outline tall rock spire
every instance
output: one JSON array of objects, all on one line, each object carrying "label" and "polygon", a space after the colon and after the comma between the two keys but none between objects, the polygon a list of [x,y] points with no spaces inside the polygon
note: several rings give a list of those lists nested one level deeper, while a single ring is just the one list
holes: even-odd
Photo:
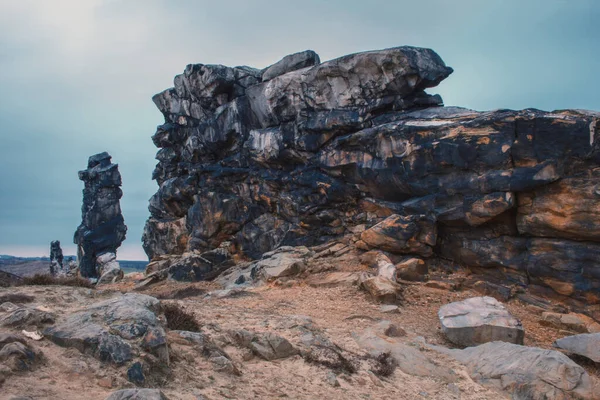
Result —
[{"label": "tall rock spire", "polygon": [[111,163],[111,157],[106,151],[90,157],[87,169],[79,172],[79,179],[86,183],[83,191],[82,222],[75,233],[73,242],[77,245],[79,270],[82,276],[90,278],[99,278],[107,272],[107,265],[112,270],[119,267],[115,260],[117,249],[125,239],[127,228],[124,221],[120,206],[122,180],[117,164]]}]

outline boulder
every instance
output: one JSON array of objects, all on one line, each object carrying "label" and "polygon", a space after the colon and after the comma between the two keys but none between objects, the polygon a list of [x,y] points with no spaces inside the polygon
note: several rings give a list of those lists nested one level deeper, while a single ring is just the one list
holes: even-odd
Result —
[{"label": "boulder", "polygon": [[5,315],[0,318],[0,326],[22,329],[30,326],[37,327],[42,327],[46,325],[54,323],[56,316],[51,313],[33,308],[21,307],[11,311],[10,311]]},{"label": "boulder", "polygon": [[412,253],[424,256],[430,256],[433,252],[432,247],[435,245],[437,236],[436,222],[433,218],[423,215],[404,216],[396,215],[392,215],[373,227],[364,231],[361,235],[361,240],[368,244],[369,246],[394,253]]},{"label": "boulder", "polygon": [[416,258],[410,258],[405,260],[400,263],[396,264],[396,274],[397,278],[407,281],[426,281],[429,273],[427,264],[422,259]]},{"label": "boulder", "polygon": [[365,279],[360,280],[360,285],[375,301],[386,304],[396,304],[401,298],[402,289],[397,283],[381,276],[376,276],[372,277],[368,277]]},{"label": "boulder", "polygon": [[443,332],[450,341],[461,346],[474,346],[488,342],[501,341],[522,345],[524,337],[524,330],[520,321],[513,317],[500,302],[491,297],[476,297],[448,304],[441,307],[438,313]]},{"label": "boulder", "polygon": [[0,363],[9,367],[13,372],[26,371],[31,370],[35,362],[39,361],[40,357],[39,355],[25,344],[16,341],[11,343],[5,344],[0,348]]},{"label": "boulder", "polygon": [[281,247],[273,251],[264,254],[262,259],[256,263],[255,269],[261,272],[259,273],[264,279],[269,280],[297,275],[305,270],[307,266],[307,259],[313,254],[307,247]]},{"label": "boulder", "polygon": [[124,275],[116,258],[116,253],[105,253],[97,257],[96,262],[100,277],[97,282],[97,284],[105,284],[114,283],[122,279]]},{"label": "boulder", "polygon": [[409,375],[429,377],[442,378],[448,381],[454,381],[456,378],[451,370],[444,366],[438,365],[431,360],[417,348],[406,344],[399,340],[397,336],[404,336],[401,334],[389,335],[385,333],[391,325],[388,321],[369,328],[360,333],[351,334],[359,346],[369,352],[371,355],[376,357],[384,353],[389,353],[396,362],[400,370]]},{"label": "boulder", "polygon": [[153,354],[166,364],[170,361],[163,324],[159,318],[160,312],[160,302],[155,298],[145,295],[130,293],[91,305],[84,310],[67,316],[54,326],[43,331],[44,335],[51,341],[60,346],[75,348],[84,354],[89,354],[102,361],[120,365],[132,360],[136,353],[143,349]]},{"label": "boulder", "polygon": [[127,228],[124,223],[119,201],[122,196],[122,191],[120,187],[122,183],[118,165],[111,163],[111,157],[108,153],[105,152],[90,156],[87,169],[79,172],[79,179],[83,181],[85,185],[83,193],[82,222],[75,233],[74,242],[77,246],[77,258],[81,276],[89,278],[97,278],[101,276],[100,266],[97,262],[98,257],[109,253],[116,254],[117,249],[125,239]]},{"label": "boulder", "polygon": [[478,382],[500,388],[509,393],[512,399],[532,400],[555,399],[598,399],[598,382],[582,368],[560,352],[502,342],[490,342],[474,347],[470,347],[463,350],[442,350],[466,365],[472,378]]},{"label": "boulder", "polygon": [[594,333],[592,334],[582,334],[565,337],[554,342],[554,346],[572,353],[586,357],[600,364],[600,333]]},{"label": "boulder", "polygon": [[278,76],[294,71],[308,67],[311,67],[320,63],[320,59],[317,53],[311,50],[307,50],[302,52],[291,54],[286,56],[281,60],[274,64],[264,69],[262,73],[262,81],[264,82],[272,79]]}]

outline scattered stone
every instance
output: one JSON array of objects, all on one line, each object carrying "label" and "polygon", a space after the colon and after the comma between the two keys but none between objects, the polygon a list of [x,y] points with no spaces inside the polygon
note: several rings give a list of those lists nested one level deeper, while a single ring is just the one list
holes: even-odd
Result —
[{"label": "scattered stone", "polygon": [[401,298],[401,287],[396,283],[388,279],[378,276],[374,277],[369,277],[361,281],[361,287],[370,294],[375,301],[386,304],[396,304]]},{"label": "scattered stone", "polygon": [[143,385],[145,381],[145,377],[142,364],[143,363],[137,362],[133,364],[132,364],[127,371],[127,379],[131,382],[137,385]]},{"label": "scattered stone", "polygon": [[358,280],[360,274],[355,272],[334,272],[323,275],[312,275],[305,281],[309,286],[316,287],[328,287],[347,286],[351,286],[355,284]]},{"label": "scattered stone", "polygon": [[[90,156],[87,169],[79,172],[79,179],[86,183],[83,193],[82,222],[74,236],[74,242],[77,246],[77,257],[79,265],[79,270],[82,276],[88,278],[101,278],[101,267],[98,263],[98,257],[108,253],[116,254],[117,249],[125,239],[127,228],[124,223],[119,201],[122,196],[121,183],[121,176],[118,169],[118,165],[111,163],[111,156],[105,152]],[[116,266],[112,263],[111,270]]]},{"label": "scattered stone", "polygon": [[453,286],[451,283],[439,281],[429,281],[425,283],[425,286],[428,287],[436,289],[445,290],[449,291],[453,290]]},{"label": "scattered stone", "polygon": [[600,324],[593,319],[585,315],[573,313],[564,314],[549,312],[543,312],[541,317],[540,324],[554,327],[558,329],[566,329],[581,333],[600,333]]},{"label": "scattered stone", "polygon": [[410,258],[396,265],[396,275],[399,279],[407,281],[426,281],[429,273],[427,264],[422,259],[416,258]]},{"label": "scattered stone", "polygon": [[98,285],[103,284],[107,284],[114,283],[122,279],[124,275],[116,258],[116,254],[111,252],[110,252],[99,255],[96,259],[96,265],[99,272],[100,277],[97,282]]},{"label": "scattered stone", "polygon": [[524,331],[520,321],[513,317],[502,304],[492,297],[476,297],[448,304],[441,307],[438,313],[443,332],[450,341],[461,346],[473,346],[492,341],[501,341],[518,344],[523,344]]},{"label": "scattered stone", "polygon": [[51,313],[37,309],[24,307],[20,307],[12,311],[0,318],[0,326],[16,328],[24,328],[32,326],[35,327],[42,327],[48,324],[53,324],[55,320],[55,316]]},{"label": "scattered stone", "polygon": [[44,338],[42,334],[39,331],[35,331],[31,332],[30,331],[22,330],[21,333],[25,336],[33,340],[38,341],[42,340]]},{"label": "scattered stone", "polygon": [[306,264],[307,258],[314,254],[308,248],[304,247],[281,247],[271,252],[265,253],[260,261],[256,265],[257,270],[259,270],[262,277],[267,280],[273,280],[279,278],[293,276],[298,274],[306,269]]},{"label": "scattered stone", "polygon": [[476,291],[482,295],[492,297],[499,301],[509,301],[512,297],[512,292],[511,288],[506,286],[484,281],[478,281],[473,283],[471,287]]},{"label": "scattered stone", "polygon": [[156,389],[124,389],[113,393],[104,400],[169,400],[160,390]]},{"label": "scattered stone", "polygon": [[336,375],[331,371],[330,370],[327,374],[326,381],[327,379],[327,383],[333,387],[339,387],[340,385]]},{"label": "scattered stone", "polygon": [[253,353],[268,361],[286,358],[298,354],[298,352],[287,339],[270,332],[260,333],[255,333],[242,329],[238,330],[229,332],[229,334],[233,341],[240,346],[248,348],[253,351]]},{"label": "scattered stone", "polygon": [[554,342],[554,346],[572,353],[583,356],[597,363],[600,363],[600,333],[594,333],[590,334],[582,334],[565,337]]},{"label": "scattered stone", "polygon": [[39,356],[25,344],[15,341],[15,342],[4,344],[0,350],[0,362],[9,367],[14,372],[31,370],[34,364],[39,358]]},{"label": "scattered stone", "polygon": [[395,313],[399,312],[399,307],[395,305],[383,305],[380,307],[380,311],[384,313]]}]

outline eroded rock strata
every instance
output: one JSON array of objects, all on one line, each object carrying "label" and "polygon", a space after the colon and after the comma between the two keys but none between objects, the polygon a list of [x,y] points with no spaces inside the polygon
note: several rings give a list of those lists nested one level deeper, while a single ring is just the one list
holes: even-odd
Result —
[{"label": "eroded rock strata", "polygon": [[79,179],[84,182],[82,213],[82,222],[75,233],[74,242],[77,246],[77,255],[81,275],[90,278],[98,278],[110,271],[113,276],[115,269],[120,269],[116,260],[116,252],[118,248],[125,239],[127,229],[120,207],[120,200],[122,196],[122,191],[120,187],[122,183],[118,165],[111,163],[111,157],[108,153],[105,152],[90,156],[87,169],[79,172]]},{"label": "eroded rock strata", "polygon": [[144,230],[144,247],[150,259],[190,252],[206,252],[229,242],[233,257],[255,259],[280,246],[315,246],[365,227],[357,246],[422,257],[429,263],[441,260],[470,267],[473,271],[523,285],[533,284],[550,287],[560,294],[598,303],[600,290],[600,178],[598,142],[600,113],[576,110],[545,112],[533,109],[481,112],[455,107],[444,107],[440,96],[425,94],[453,72],[434,51],[409,46],[354,54],[320,64],[317,54],[306,52],[293,55],[264,70],[216,65],[189,64],[182,75],[175,76],[174,87],[156,95],[153,100],[166,119],[153,137],[159,162],[152,176],[160,187],[149,203],[151,215]]}]

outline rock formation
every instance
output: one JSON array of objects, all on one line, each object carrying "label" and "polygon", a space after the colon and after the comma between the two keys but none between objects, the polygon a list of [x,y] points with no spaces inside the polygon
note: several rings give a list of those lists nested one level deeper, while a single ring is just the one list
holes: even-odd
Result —
[{"label": "rock formation", "polygon": [[64,256],[60,245],[60,241],[51,241],[50,252],[50,271],[51,275],[55,275],[60,272],[60,274],[64,272],[63,260]]},{"label": "rock formation", "polygon": [[471,268],[475,272],[523,286],[534,284],[586,302],[600,302],[600,271],[599,140],[600,114],[577,110],[546,112],[536,110],[479,112],[457,107],[443,107],[441,97],[424,93],[450,75],[452,71],[433,50],[410,47],[397,48],[354,54],[323,63],[311,52],[295,54],[262,71],[254,68],[196,64],[187,66],[184,73],[175,77],[174,86],[152,98],[166,119],[153,137],[159,162],[152,176],[160,187],[148,205],[151,213],[143,235],[144,247],[150,259],[193,251],[206,252],[229,240],[236,257],[256,259],[280,246],[313,246],[330,241],[363,226],[364,232],[355,246],[367,250],[374,248],[424,258],[425,263],[450,262]]},{"label": "rock formation", "polygon": [[99,278],[106,272],[110,272],[111,276],[118,275],[114,269],[119,267],[115,257],[117,249],[125,239],[127,228],[124,223],[119,201],[122,196],[122,191],[120,187],[122,183],[117,164],[111,164],[111,157],[108,153],[104,152],[90,157],[87,169],[79,172],[79,179],[85,182],[83,193],[82,222],[74,236],[74,243],[77,244],[79,269],[82,276],[90,278]]}]

